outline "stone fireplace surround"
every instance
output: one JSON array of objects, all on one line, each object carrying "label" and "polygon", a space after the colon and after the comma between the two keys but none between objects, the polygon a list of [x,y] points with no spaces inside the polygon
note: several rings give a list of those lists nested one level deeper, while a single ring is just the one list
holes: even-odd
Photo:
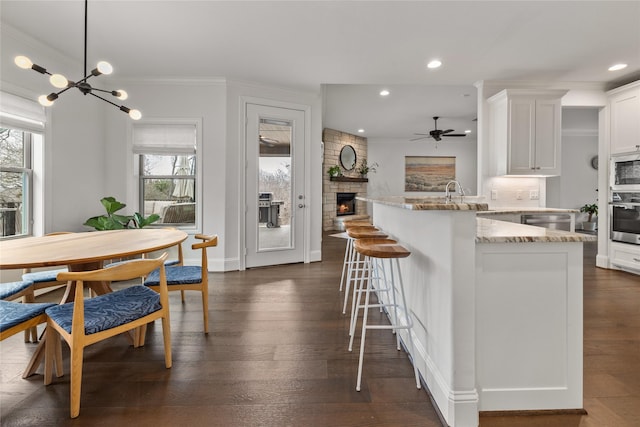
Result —
[{"label": "stone fireplace surround", "polygon": [[[352,192],[363,197],[367,195],[367,182],[349,182],[331,181],[327,171],[332,166],[336,165],[340,166],[339,155],[343,146],[350,145],[355,149],[357,161],[357,167],[363,159],[367,157],[367,139],[363,137],[331,129],[325,128],[323,132],[324,153],[323,162],[323,231],[332,231],[341,229],[335,225],[336,213],[336,194],[339,192]],[[356,213],[359,215],[368,215],[367,210],[367,203],[357,200],[356,203]],[[345,171],[341,166],[341,171],[345,177],[358,178],[359,174],[355,170],[349,171]],[[342,216],[341,218],[347,218],[350,216]]]}]

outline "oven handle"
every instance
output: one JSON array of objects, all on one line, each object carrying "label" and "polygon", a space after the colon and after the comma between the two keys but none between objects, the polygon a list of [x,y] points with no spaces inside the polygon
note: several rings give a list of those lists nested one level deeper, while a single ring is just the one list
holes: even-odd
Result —
[{"label": "oven handle", "polygon": [[632,209],[633,209],[636,207],[640,207],[640,203],[622,203],[616,202],[614,203],[610,203],[611,206],[615,208]]}]

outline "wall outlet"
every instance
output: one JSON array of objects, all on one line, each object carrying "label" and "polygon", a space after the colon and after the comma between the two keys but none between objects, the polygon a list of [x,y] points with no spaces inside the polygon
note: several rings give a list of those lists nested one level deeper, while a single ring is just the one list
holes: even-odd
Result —
[{"label": "wall outlet", "polygon": [[517,190],[516,193],[516,199],[518,200],[522,200],[523,197],[522,190]]},{"label": "wall outlet", "polygon": [[537,190],[530,190],[529,195],[530,200],[539,200],[539,191]]},{"label": "wall outlet", "polygon": [[491,200],[497,200],[498,198],[498,191],[494,189],[495,190],[491,190]]}]

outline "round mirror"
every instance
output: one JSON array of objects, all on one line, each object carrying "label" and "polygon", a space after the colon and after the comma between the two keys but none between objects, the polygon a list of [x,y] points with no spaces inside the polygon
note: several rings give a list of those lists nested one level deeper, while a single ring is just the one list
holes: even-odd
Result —
[{"label": "round mirror", "polygon": [[340,155],[340,162],[343,168],[348,171],[353,170],[356,164],[356,153],[353,147],[349,145],[345,145],[341,150]]}]

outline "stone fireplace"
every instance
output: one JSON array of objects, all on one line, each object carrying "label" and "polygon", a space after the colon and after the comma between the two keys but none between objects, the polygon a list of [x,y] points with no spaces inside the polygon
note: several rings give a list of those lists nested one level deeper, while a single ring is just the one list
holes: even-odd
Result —
[{"label": "stone fireplace", "polygon": [[[342,230],[340,219],[368,219],[367,203],[355,199],[355,197],[366,197],[368,180],[361,177],[355,170],[347,171],[341,167],[339,159],[341,149],[346,145],[350,145],[355,149],[357,165],[367,157],[367,140],[363,137],[325,128],[323,132],[324,155],[323,160],[323,231]],[[339,214],[338,193],[349,193],[354,195],[352,209],[355,214],[345,213]],[[327,171],[330,167],[339,165],[343,176],[330,178]]]}]

